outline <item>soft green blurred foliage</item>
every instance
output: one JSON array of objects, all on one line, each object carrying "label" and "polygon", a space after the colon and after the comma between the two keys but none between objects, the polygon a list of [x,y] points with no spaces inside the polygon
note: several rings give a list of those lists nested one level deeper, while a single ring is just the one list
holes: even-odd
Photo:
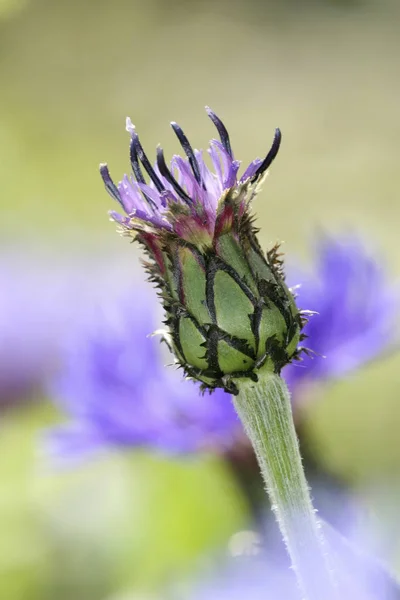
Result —
[{"label": "soft green blurred foliage", "polygon": [[0,20],[11,18],[24,9],[26,5],[29,0],[0,0]]},{"label": "soft green blurred foliage", "polygon": [[150,589],[194,569],[209,548],[217,548],[246,522],[246,507],[229,475],[219,459],[209,457],[174,460],[141,454],[117,454],[98,457],[89,462],[57,471],[49,457],[42,456],[38,436],[55,419],[47,405],[4,416],[0,443],[0,471],[2,478],[0,498],[0,596],[10,598],[51,598],[85,600],[106,597],[118,588]]},{"label": "soft green blurred foliage", "polygon": [[[339,231],[344,227],[358,229],[379,246],[394,276],[400,272],[398,155],[400,150],[399,5],[395,0],[280,2],[255,0],[243,1],[135,0],[96,1],[6,0],[0,1],[0,168],[2,215],[0,227],[3,239],[19,240],[22,256],[36,243],[48,244],[51,252],[68,252],[69,247],[91,253],[99,246],[126,254],[132,250],[126,241],[118,239],[105,213],[113,204],[104,191],[97,170],[98,162],[107,160],[116,180],[129,168],[128,136],[124,130],[124,117],[130,114],[150,155],[160,141],[168,154],[179,149],[167,122],[173,119],[183,125],[194,145],[204,148],[213,131],[202,107],[207,103],[227,122],[236,156],[246,162],[268,150],[275,126],[280,125],[284,138],[281,153],[256,204],[263,244],[283,238],[290,256],[309,256],[309,241],[318,227]],[[222,461],[209,458],[174,461],[142,455],[113,455],[73,470],[53,474],[38,453],[38,432],[55,417],[48,406],[23,410],[2,417],[0,444],[0,599],[97,600],[123,598],[131,590],[151,590],[191,570],[208,550],[225,546],[230,534],[242,527],[247,518],[245,503]],[[321,463],[367,494],[373,510],[390,525],[399,518],[395,510],[400,480],[400,425],[398,356],[374,365],[327,390],[315,390],[305,410],[308,434]]]}]

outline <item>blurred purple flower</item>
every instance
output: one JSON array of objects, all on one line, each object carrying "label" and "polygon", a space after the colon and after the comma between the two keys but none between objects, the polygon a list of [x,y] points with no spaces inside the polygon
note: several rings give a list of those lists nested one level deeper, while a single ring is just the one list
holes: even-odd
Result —
[{"label": "blurred purple flower", "polygon": [[385,352],[388,348],[396,343],[396,333],[399,315],[399,290],[389,283],[388,278],[381,265],[360,240],[353,236],[349,235],[336,238],[327,236],[321,237],[315,245],[316,267],[313,274],[301,275],[292,273],[290,284],[294,284],[294,277],[301,286],[298,291],[298,305],[318,313],[310,317],[310,319],[303,332],[308,336],[304,344],[314,352],[308,356],[303,354],[303,362],[289,365],[284,369],[283,375],[296,395],[296,386],[302,381],[315,381],[340,378],[355,370]]},{"label": "blurred purple flower", "polygon": [[0,406],[12,406],[33,396],[38,392],[44,380],[54,368],[56,364],[57,349],[61,335],[71,311],[68,305],[67,281],[71,279],[63,269],[54,267],[34,252],[28,257],[10,248],[2,248],[0,262]]},{"label": "blurred purple flower", "polygon": [[[29,253],[21,253],[20,244],[14,246],[2,246],[0,253],[0,408],[12,407],[31,398],[40,397],[48,380],[59,366],[61,350],[64,345],[67,333],[86,317],[86,307],[93,305],[97,296],[116,294],[125,284],[121,272],[125,275],[126,267],[120,260],[118,270],[112,257],[108,256],[106,260],[97,254],[90,257],[78,251],[75,257],[69,253],[68,257],[47,248],[31,247]],[[112,270],[107,267],[109,259],[113,264]]]},{"label": "blurred purple flower", "polygon": [[148,447],[168,453],[182,453],[216,449],[222,450],[233,441],[241,427],[232,406],[230,396],[220,389],[212,395],[201,395],[198,384],[184,380],[182,371],[164,364],[173,362],[173,357],[157,336],[150,336],[157,327],[156,313],[158,308],[156,300],[139,285],[131,296],[118,304],[106,307],[98,314],[93,314],[90,323],[86,323],[78,334],[71,337],[65,353],[65,368],[52,387],[53,394],[72,419],[71,423],[57,428],[48,434],[51,450],[61,457],[78,458],[83,454],[107,447],[120,446]]},{"label": "blurred purple flower", "polygon": [[[193,600],[301,600],[301,595],[286,555],[282,553],[281,547],[271,544],[262,548],[262,540],[258,534],[248,531],[243,533],[242,549],[239,548],[239,539],[235,540],[234,553],[237,557],[219,566],[217,577],[214,573],[201,575],[199,584],[191,594],[185,594],[185,598],[189,597]],[[348,600],[398,600],[400,596],[400,588],[398,582],[370,552],[370,547],[360,546],[356,543],[349,541],[325,522],[321,523],[334,574],[335,591],[332,595],[328,590],[324,600],[342,598]],[[358,541],[363,542],[368,533],[364,529]],[[313,573],[313,556],[309,555],[310,569]],[[320,575],[314,569],[316,578]],[[241,534],[235,534],[236,539]]]},{"label": "blurred purple flower", "polygon": [[[211,395],[200,396],[197,384],[183,381],[183,373],[163,364],[173,362],[173,357],[156,337],[148,337],[157,327],[158,304],[140,284],[133,293],[109,302],[108,307],[85,319],[81,329],[77,328],[66,346],[64,368],[52,387],[52,394],[72,420],[71,424],[59,427],[49,434],[52,450],[67,457],[110,446],[146,446],[165,452],[194,452],[204,449],[223,451],[241,448],[241,426],[235,415],[228,395],[220,390]],[[388,284],[377,262],[369,257],[363,245],[353,238],[325,238],[317,244],[318,263],[316,273],[304,279],[299,296],[300,305],[319,312],[311,318],[306,330],[308,334],[307,346],[324,356],[305,357],[301,364],[286,367],[283,374],[288,380],[295,400],[302,381],[315,381],[342,376],[383,352],[393,338],[393,329],[397,312],[395,291]],[[165,350],[164,361],[161,356],[163,346]]]}]

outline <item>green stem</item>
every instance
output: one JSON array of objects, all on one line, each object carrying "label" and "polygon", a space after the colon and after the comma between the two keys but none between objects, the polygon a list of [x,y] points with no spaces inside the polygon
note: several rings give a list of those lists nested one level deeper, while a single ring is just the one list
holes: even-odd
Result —
[{"label": "green stem", "polygon": [[329,600],[334,597],[333,575],[328,563],[326,548],[317,517],[311,501],[310,492],[304,473],[291,411],[290,394],[284,381],[276,374],[260,371],[258,384],[244,379],[236,381],[240,392],[234,399],[235,408],[254,447],[269,496],[301,590],[307,600]]}]

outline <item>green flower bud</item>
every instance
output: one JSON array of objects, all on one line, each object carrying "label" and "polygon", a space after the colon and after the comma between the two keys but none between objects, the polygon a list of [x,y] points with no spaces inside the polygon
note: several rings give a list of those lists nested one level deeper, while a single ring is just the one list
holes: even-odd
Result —
[{"label": "green flower bud", "polygon": [[[229,229],[214,238],[213,248],[199,250],[196,246],[181,239],[171,239],[166,247],[166,262],[169,274],[168,281],[161,283],[172,348],[179,361],[189,375],[211,388],[221,386],[233,393],[237,391],[233,379],[240,377],[256,378],[257,370],[267,362],[272,372],[277,372],[296,355],[303,320],[284,281],[281,261],[276,246],[264,257],[256,238],[250,219],[242,219],[240,231]],[[234,189],[233,195],[249,196],[251,185],[249,181]],[[232,201],[229,194],[225,197],[225,204],[230,205]]]},{"label": "green flower bud", "polygon": [[[216,115],[208,111],[220,134],[221,142],[211,141],[209,150],[216,173],[207,168],[200,153],[192,149],[186,137],[177,125],[172,124],[187,156],[187,160],[175,156],[171,169],[167,167],[160,147],[157,156],[157,171],[150,165],[132,125],[127,123],[132,136],[131,163],[137,182],[125,178],[117,187],[112,181],[106,167],[102,166],[102,175],[109,193],[121,203],[128,217],[112,213],[112,217],[120,223],[125,234],[132,235],[144,246],[151,260],[145,266],[156,283],[167,315],[168,341],[178,361],[187,375],[202,382],[204,388],[222,387],[233,394],[237,393],[236,378],[246,377],[257,381],[257,371],[262,367],[275,373],[299,354],[298,346],[304,319],[296,307],[293,296],[284,281],[283,264],[277,246],[264,255],[258,242],[250,210],[251,202],[258,191],[266,170],[276,155],[280,142],[280,131],[276,131],[273,146],[264,161],[257,160],[252,163],[238,182],[236,176],[239,164],[233,157],[226,129]],[[139,163],[139,159],[151,178],[152,185],[146,185]],[[178,171],[179,181],[173,176],[174,168]]]}]

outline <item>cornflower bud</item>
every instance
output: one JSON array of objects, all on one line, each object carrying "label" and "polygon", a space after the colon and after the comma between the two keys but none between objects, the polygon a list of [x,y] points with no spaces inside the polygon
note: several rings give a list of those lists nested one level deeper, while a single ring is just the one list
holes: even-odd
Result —
[{"label": "cornflower bud", "polygon": [[[221,387],[233,394],[239,392],[234,380],[245,377],[257,382],[257,372],[261,367],[275,373],[300,354],[298,346],[305,317],[297,310],[292,293],[285,284],[282,258],[277,244],[265,256],[257,239],[257,231],[251,211],[251,202],[259,191],[267,170],[277,154],[281,140],[280,130],[276,130],[272,146],[265,158],[254,160],[239,179],[237,175],[240,163],[234,158],[228,133],[224,124],[208,107],[207,112],[218,132],[220,140],[211,140],[209,149],[213,170],[207,167],[201,152],[193,149],[182,129],[175,122],[171,124],[187,158],[174,156],[169,167],[166,162],[162,148],[158,146],[156,163],[152,165],[146,155],[133,125],[127,119],[127,129],[131,135],[130,156],[133,174],[115,185],[105,164],[99,168],[107,190],[122,207],[126,215],[111,211],[110,215],[120,226],[123,233],[134,238],[144,247],[149,259],[145,264],[151,280],[156,283],[166,312],[167,338],[178,361],[188,376],[202,382],[203,389]],[[146,182],[142,169],[147,172],[150,182]]]}]

